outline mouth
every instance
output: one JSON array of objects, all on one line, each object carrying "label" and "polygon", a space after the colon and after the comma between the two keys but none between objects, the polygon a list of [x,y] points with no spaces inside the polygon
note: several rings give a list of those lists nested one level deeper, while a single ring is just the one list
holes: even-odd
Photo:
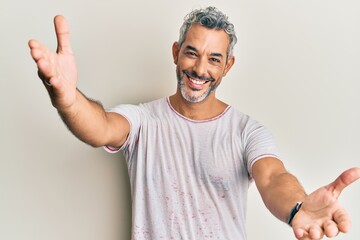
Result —
[{"label": "mouth", "polygon": [[191,76],[186,75],[188,79],[188,86],[194,91],[201,91],[206,85],[209,81],[210,80],[203,80],[195,78],[189,77]]},{"label": "mouth", "polygon": [[183,74],[187,76],[189,80],[195,84],[200,84],[198,85],[204,84],[208,82],[214,82],[215,80],[214,78],[206,76],[200,76],[195,73],[195,72],[187,70],[182,70]]},{"label": "mouth", "polygon": [[197,85],[203,85],[209,82],[209,80],[201,80],[193,78],[192,79],[189,75],[188,77],[189,81],[194,84]]}]

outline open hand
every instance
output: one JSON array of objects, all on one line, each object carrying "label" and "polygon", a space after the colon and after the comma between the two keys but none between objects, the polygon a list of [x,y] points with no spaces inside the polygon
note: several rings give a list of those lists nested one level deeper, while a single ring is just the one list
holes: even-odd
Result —
[{"label": "open hand", "polygon": [[70,107],[75,102],[76,94],[77,70],[75,58],[71,49],[70,42],[70,36],[68,24],[63,16],[56,16],[54,19],[55,30],[57,39],[57,49],[56,53],[49,50],[46,46],[35,40],[30,40],[28,44],[31,50],[31,55],[36,63],[38,68],[38,75],[43,81],[50,95],[54,108],[63,109]]},{"label": "open hand", "polygon": [[343,189],[355,181],[360,178],[360,168],[353,168],[344,172],[333,182],[315,191],[306,197],[299,212],[295,216],[292,222],[292,228],[297,239],[304,240],[313,240],[322,239],[324,236],[331,237],[337,236],[341,232],[348,232],[351,227],[351,221],[349,216],[340,205],[338,199]]}]

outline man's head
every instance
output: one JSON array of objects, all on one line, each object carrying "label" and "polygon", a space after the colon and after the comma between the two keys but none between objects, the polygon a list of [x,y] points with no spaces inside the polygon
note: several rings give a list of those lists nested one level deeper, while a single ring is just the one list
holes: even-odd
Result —
[{"label": "man's head", "polygon": [[179,42],[173,43],[173,52],[174,62],[177,66],[176,70],[178,83],[178,92],[183,98],[189,102],[195,103],[202,102],[210,96],[213,98],[215,97],[214,93],[217,87],[221,82],[222,78],[227,74],[234,62],[234,57],[232,53],[234,44],[236,43],[236,38],[233,25],[229,23],[225,15],[212,6],[205,9],[195,10],[186,16],[185,21],[181,28]]},{"label": "man's head", "polygon": [[186,38],[187,33],[191,26],[195,24],[199,24],[209,29],[224,30],[228,35],[230,39],[229,49],[228,50],[227,59],[233,55],[234,47],[237,41],[237,39],[233,24],[228,21],[228,17],[216,8],[211,6],[204,9],[196,9],[191,12],[184,18],[184,22],[180,29],[180,33],[178,42],[179,48],[181,47],[184,42]]}]

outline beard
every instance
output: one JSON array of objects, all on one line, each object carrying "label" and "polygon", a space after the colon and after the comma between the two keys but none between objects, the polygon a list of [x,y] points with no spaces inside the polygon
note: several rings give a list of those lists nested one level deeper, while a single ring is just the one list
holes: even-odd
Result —
[{"label": "beard", "polygon": [[[189,102],[194,103],[198,103],[203,101],[215,90],[217,86],[215,83],[215,79],[210,77],[200,76],[199,76],[194,72],[186,70],[179,71],[178,67],[176,71],[177,77],[177,84],[183,98]],[[209,87],[201,95],[197,94],[200,90],[191,88],[190,87],[191,93],[188,93],[185,88],[187,88],[186,87],[183,80],[185,75],[192,78],[202,80],[209,81],[210,83]]]}]

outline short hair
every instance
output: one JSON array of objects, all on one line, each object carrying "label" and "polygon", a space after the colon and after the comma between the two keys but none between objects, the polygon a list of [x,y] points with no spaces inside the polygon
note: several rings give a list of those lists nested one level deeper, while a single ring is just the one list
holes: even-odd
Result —
[{"label": "short hair", "polygon": [[237,40],[236,34],[234,29],[234,25],[228,21],[228,17],[216,8],[211,6],[204,9],[198,9],[194,10],[185,16],[183,24],[180,29],[180,34],[178,44],[180,48],[185,40],[188,31],[192,25],[196,23],[201,25],[209,29],[224,30],[228,35],[230,39],[229,50],[228,48],[227,58],[233,55],[233,50]]}]

